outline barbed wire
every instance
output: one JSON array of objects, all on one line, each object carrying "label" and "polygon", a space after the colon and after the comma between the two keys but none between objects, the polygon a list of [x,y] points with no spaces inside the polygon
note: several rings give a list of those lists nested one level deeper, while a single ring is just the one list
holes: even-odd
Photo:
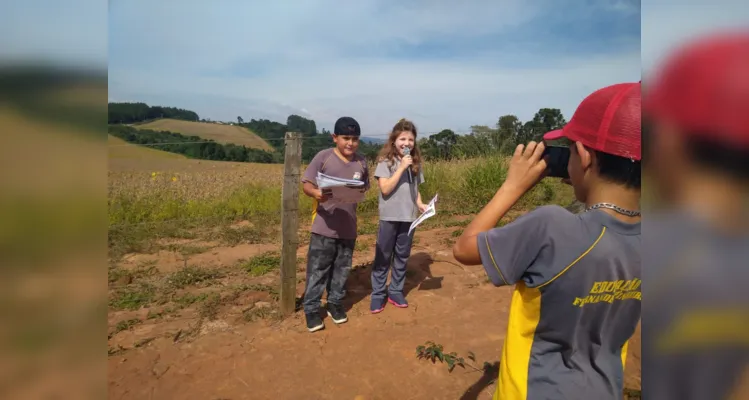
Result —
[{"label": "barbed wire", "polygon": [[[108,228],[110,232],[114,230],[126,230],[141,227],[162,227],[176,224],[189,223],[193,224],[219,221],[227,224],[245,221],[251,222],[261,216],[255,216],[250,215],[246,216],[225,217],[209,216],[197,218],[180,218],[165,220],[144,221],[137,223],[111,224]],[[359,217],[366,218],[378,216],[376,211],[366,212],[359,211]],[[452,216],[457,214],[458,210],[441,210],[441,213],[446,216]],[[279,211],[279,216],[283,213]]]},{"label": "barbed wire", "polygon": [[[198,223],[221,220],[225,222],[231,222],[250,221],[265,217],[281,216],[284,213],[282,209],[264,212],[254,212],[245,214],[229,215],[215,215],[198,217],[180,218],[176,218],[160,220],[155,220],[136,222],[130,222],[111,224],[108,226],[110,230],[117,229],[121,229],[139,227],[145,227],[163,225],[168,225],[176,223]],[[378,210],[358,210],[357,215],[364,218],[378,216]],[[452,215],[459,211],[451,208],[446,209],[442,209],[441,213],[447,215]],[[300,210],[299,214],[303,215]]]},{"label": "barbed wire", "polygon": [[[212,140],[208,140],[204,141],[174,142],[147,143],[141,144],[128,142],[124,144],[109,145],[106,147],[117,147],[140,146],[154,146],[167,145],[190,144],[208,144],[212,143],[225,145],[232,144],[238,146],[242,145],[235,143],[223,143]],[[389,138],[389,134],[384,134],[380,135],[363,135],[364,138],[385,139]],[[322,134],[320,134],[313,136],[303,136],[299,138],[302,140],[318,140]],[[266,142],[271,141],[283,141],[287,138],[264,138],[257,136],[262,140]],[[419,132],[418,136],[423,137],[422,135],[432,135],[440,132]],[[467,135],[473,132],[458,132],[452,131],[457,135]],[[372,143],[376,145],[380,143]]]}]

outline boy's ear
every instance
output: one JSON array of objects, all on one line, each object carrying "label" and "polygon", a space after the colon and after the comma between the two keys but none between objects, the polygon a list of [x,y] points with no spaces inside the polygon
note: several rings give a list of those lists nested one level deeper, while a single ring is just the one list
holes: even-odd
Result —
[{"label": "boy's ear", "polygon": [[583,170],[587,170],[592,164],[593,160],[593,154],[580,142],[575,142],[575,149],[579,156],[581,161],[581,166]]}]

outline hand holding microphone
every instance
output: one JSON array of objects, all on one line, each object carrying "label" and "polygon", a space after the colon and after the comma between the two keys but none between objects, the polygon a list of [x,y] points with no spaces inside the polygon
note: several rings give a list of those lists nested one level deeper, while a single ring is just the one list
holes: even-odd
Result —
[{"label": "hand holding microphone", "polygon": [[408,172],[409,183],[412,183],[412,176],[411,171],[412,159],[410,155],[411,151],[410,147],[405,147],[403,150],[403,154],[404,156],[402,161],[404,165]]}]

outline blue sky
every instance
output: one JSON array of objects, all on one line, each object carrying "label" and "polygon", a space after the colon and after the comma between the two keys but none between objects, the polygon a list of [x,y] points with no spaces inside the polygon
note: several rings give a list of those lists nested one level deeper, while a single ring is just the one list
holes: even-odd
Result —
[{"label": "blue sky", "polygon": [[495,124],[499,116],[512,113],[527,121],[541,107],[560,107],[568,119],[583,96],[599,87],[619,82],[640,80],[640,8],[638,0],[494,0],[461,2],[437,0],[398,2],[367,0],[344,2],[332,0],[278,1],[131,1],[111,2],[109,12],[109,96],[111,101],[140,101],[189,108],[208,118],[226,120],[261,118],[283,121],[293,112],[316,120],[318,127],[330,128],[339,115],[355,116],[366,135],[384,135],[401,116],[414,120],[422,132],[433,132],[445,128],[466,132],[471,125]]},{"label": "blue sky", "polygon": [[278,1],[116,0],[106,3],[100,0],[30,0],[8,3],[0,14],[0,63],[29,59],[46,59],[54,63],[104,68],[109,65],[110,100],[136,101],[190,108],[212,119],[267,118],[282,121],[292,112],[314,118],[320,127],[329,127],[339,115],[355,116],[368,134],[381,135],[400,117],[413,118],[423,132],[451,128],[461,132],[476,124],[494,124],[498,116],[512,112],[527,121],[539,107],[559,107],[569,119],[579,101],[593,89],[613,83],[640,79],[641,70],[646,74],[677,44],[720,27],[745,25],[749,15],[745,0],[647,0],[642,6],[635,0],[476,0],[463,3],[440,0],[412,0],[407,2],[364,0],[345,2],[329,0]]}]

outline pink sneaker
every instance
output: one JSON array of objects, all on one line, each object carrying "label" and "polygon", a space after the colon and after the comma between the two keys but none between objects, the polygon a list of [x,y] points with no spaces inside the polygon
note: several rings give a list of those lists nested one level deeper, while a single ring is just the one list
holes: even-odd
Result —
[{"label": "pink sneaker", "polygon": [[401,308],[406,308],[408,307],[408,303],[403,295],[396,295],[394,296],[388,296],[388,302],[396,307]]},{"label": "pink sneaker", "polygon": [[378,300],[372,299],[370,307],[370,310],[372,314],[377,314],[383,311],[387,303],[382,299]]}]

